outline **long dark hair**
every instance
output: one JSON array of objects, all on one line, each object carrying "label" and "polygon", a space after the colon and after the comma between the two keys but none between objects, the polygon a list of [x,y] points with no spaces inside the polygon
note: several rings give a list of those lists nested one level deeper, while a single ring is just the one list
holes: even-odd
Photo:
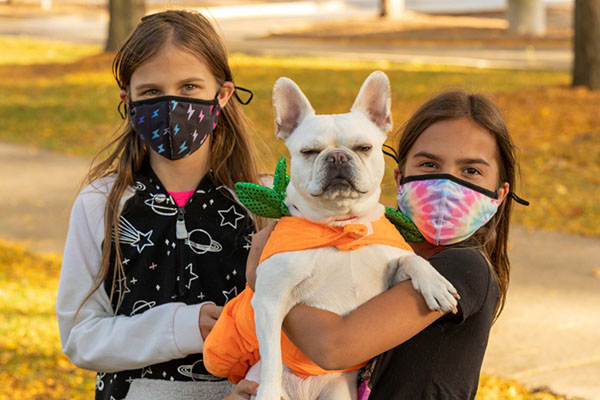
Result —
[{"label": "long dark hair", "polygon": [[[144,17],[117,53],[112,64],[113,75],[120,89],[127,91],[133,74],[140,65],[155,56],[165,44],[171,43],[189,52],[205,62],[220,87],[226,81],[234,82],[224,44],[210,22],[202,15],[194,12],[170,10]],[[104,240],[100,267],[92,288],[82,303],[83,304],[107,277],[110,267],[110,255],[112,242],[118,243],[118,232],[112,228],[118,225],[120,210],[120,201],[128,187],[133,186],[133,176],[142,166],[145,159],[148,155],[148,149],[133,130],[128,115],[119,134],[98,154],[103,154],[108,151],[109,155],[91,169],[86,180],[87,184],[105,176],[114,176],[115,180],[109,193],[104,214],[105,219]],[[231,188],[238,181],[259,183],[255,152],[250,137],[254,131],[254,127],[244,114],[236,101],[230,101],[223,109],[210,143],[210,167],[216,181]],[[115,245],[115,264],[110,295],[111,301],[125,274],[121,260],[120,247]]]},{"label": "long dark hair", "polygon": [[[514,187],[517,169],[516,154],[517,149],[512,141],[504,121],[498,109],[492,101],[479,94],[471,94],[461,90],[456,90],[443,93],[429,100],[418,109],[406,123],[401,130],[401,134],[397,148],[397,157],[400,171],[404,170],[408,152],[420,135],[430,126],[439,121],[461,118],[467,118],[487,130],[494,138],[497,146],[498,154],[499,174],[498,179],[499,184],[508,182],[512,191]],[[478,244],[481,250],[490,263],[498,281],[500,292],[500,299],[496,312],[496,319],[504,307],[510,276],[510,263],[507,252],[507,245],[509,229],[509,224],[513,199],[507,195],[493,218],[476,232],[472,237]]]}]

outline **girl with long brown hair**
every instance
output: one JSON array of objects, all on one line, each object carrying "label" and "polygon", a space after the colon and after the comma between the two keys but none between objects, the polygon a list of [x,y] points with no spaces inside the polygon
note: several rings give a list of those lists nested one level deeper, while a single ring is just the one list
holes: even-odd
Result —
[{"label": "girl with long brown hair", "polygon": [[113,70],[125,111],[124,130],[106,149],[110,155],[89,172],[88,183],[75,201],[65,248],[57,304],[57,311],[63,350],[77,366],[97,371],[96,399],[147,398],[220,398],[231,389],[229,384],[209,374],[202,364],[203,341],[219,316],[223,305],[243,288],[249,242],[256,225],[229,189],[238,181],[258,182],[258,174],[250,138],[252,127],[235,100],[242,101],[232,75],[224,45],[209,21],[200,14],[186,11],[167,11],[145,16],[115,56]]},{"label": "girl with long brown hair", "polygon": [[[442,314],[431,310],[409,281],[400,283],[344,317],[329,312],[300,305],[293,308],[285,319],[284,329],[289,338],[311,359],[324,369],[342,369],[373,358],[358,384],[359,399],[471,399],[475,397],[482,362],[491,326],[502,310],[508,289],[510,266],[507,250],[510,215],[513,201],[528,204],[513,193],[517,166],[514,146],[499,111],[493,103],[483,96],[462,91],[453,91],[439,94],[419,108],[404,126],[397,150],[392,155],[399,164],[394,173],[398,188],[398,208],[413,221],[425,240],[411,245],[416,253],[427,259],[457,290],[460,296],[457,314]],[[255,392],[256,384],[243,380],[229,398]],[[258,253],[270,231],[265,230],[255,235],[250,260]],[[251,281],[255,275],[249,261],[248,277]]]}]

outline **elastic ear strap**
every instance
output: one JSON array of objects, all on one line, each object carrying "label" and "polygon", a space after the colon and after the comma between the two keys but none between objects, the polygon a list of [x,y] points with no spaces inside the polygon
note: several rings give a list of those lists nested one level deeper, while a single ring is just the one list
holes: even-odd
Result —
[{"label": "elastic ear strap", "polygon": [[[386,148],[382,150],[384,154],[390,157],[396,161],[396,163],[399,163],[399,161],[397,153],[395,149],[388,145],[384,144],[383,147]],[[389,149],[389,151],[384,150],[386,149]]]},{"label": "elastic ear strap", "polygon": [[521,198],[513,192],[511,191],[510,190],[509,195],[510,197],[518,203],[525,206],[529,206],[530,204],[528,201]]},{"label": "elastic ear strap", "polygon": [[[118,105],[117,108],[118,111],[122,119],[125,120],[126,118],[125,114],[127,113],[127,105],[121,100]],[[122,112],[121,107],[123,107],[123,111]]]},{"label": "elastic ear strap", "polygon": [[[246,105],[250,103],[254,96],[252,91],[243,87],[235,86],[234,93],[234,95],[238,102],[243,105]],[[244,102],[240,97],[237,92],[238,90],[244,92],[249,93],[249,98]]]}]

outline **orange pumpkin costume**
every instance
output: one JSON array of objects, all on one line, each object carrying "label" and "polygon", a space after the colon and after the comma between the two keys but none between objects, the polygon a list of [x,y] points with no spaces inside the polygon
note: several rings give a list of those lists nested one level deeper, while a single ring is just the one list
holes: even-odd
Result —
[{"label": "orange pumpkin costume", "polygon": [[[325,247],[335,247],[341,251],[357,249],[365,245],[380,244],[401,248],[409,251],[413,251],[394,226],[384,216],[369,224],[349,224],[342,227],[337,227],[315,223],[299,217],[282,217],[275,227],[262,253],[260,263],[277,253]],[[221,315],[204,344],[203,357],[205,366],[209,372],[216,376],[226,377],[235,384],[245,377],[247,372],[260,358],[255,330],[254,311],[251,305],[253,292],[248,286],[239,295],[227,303]],[[317,375],[339,371],[324,370],[314,363],[295,346],[282,332],[281,340],[282,348],[282,360],[296,375],[305,378],[311,375]],[[342,371],[350,371],[363,367],[364,363]]]}]

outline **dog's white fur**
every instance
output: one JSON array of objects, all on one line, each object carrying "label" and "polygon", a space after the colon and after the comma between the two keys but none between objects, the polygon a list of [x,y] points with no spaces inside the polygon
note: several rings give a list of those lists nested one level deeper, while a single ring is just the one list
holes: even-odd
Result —
[{"label": "dog's white fur", "polygon": [[[258,270],[255,293],[252,303],[254,308],[261,362],[249,372],[249,378],[255,380],[260,368],[260,385],[258,395],[259,400],[300,399],[328,399],[339,400],[356,398],[356,373],[334,373],[302,379],[295,376],[281,362],[280,332],[283,318],[295,304],[302,303],[346,315],[368,300],[400,281],[411,279],[415,288],[421,292],[431,309],[451,310],[456,306],[455,289],[428,262],[411,252],[385,245],[370,245],[351,251],[341,251],[329,247],[275,254],[263,262]],[[384,172],[383,144],[392,126],[389,81],[384,72],[376,71],[365,80],[349,114],[316,115],[308,100],[295,83],[287,78],[280,78],[274,86],[273,97],[277,136],[285,141],[291,155],[291,181],[288,187],[286,201],[292,215],[318,222],[340,226],[350,222],[368,224],[384,215],[384,206],[379,203],[380,187]]]}]

